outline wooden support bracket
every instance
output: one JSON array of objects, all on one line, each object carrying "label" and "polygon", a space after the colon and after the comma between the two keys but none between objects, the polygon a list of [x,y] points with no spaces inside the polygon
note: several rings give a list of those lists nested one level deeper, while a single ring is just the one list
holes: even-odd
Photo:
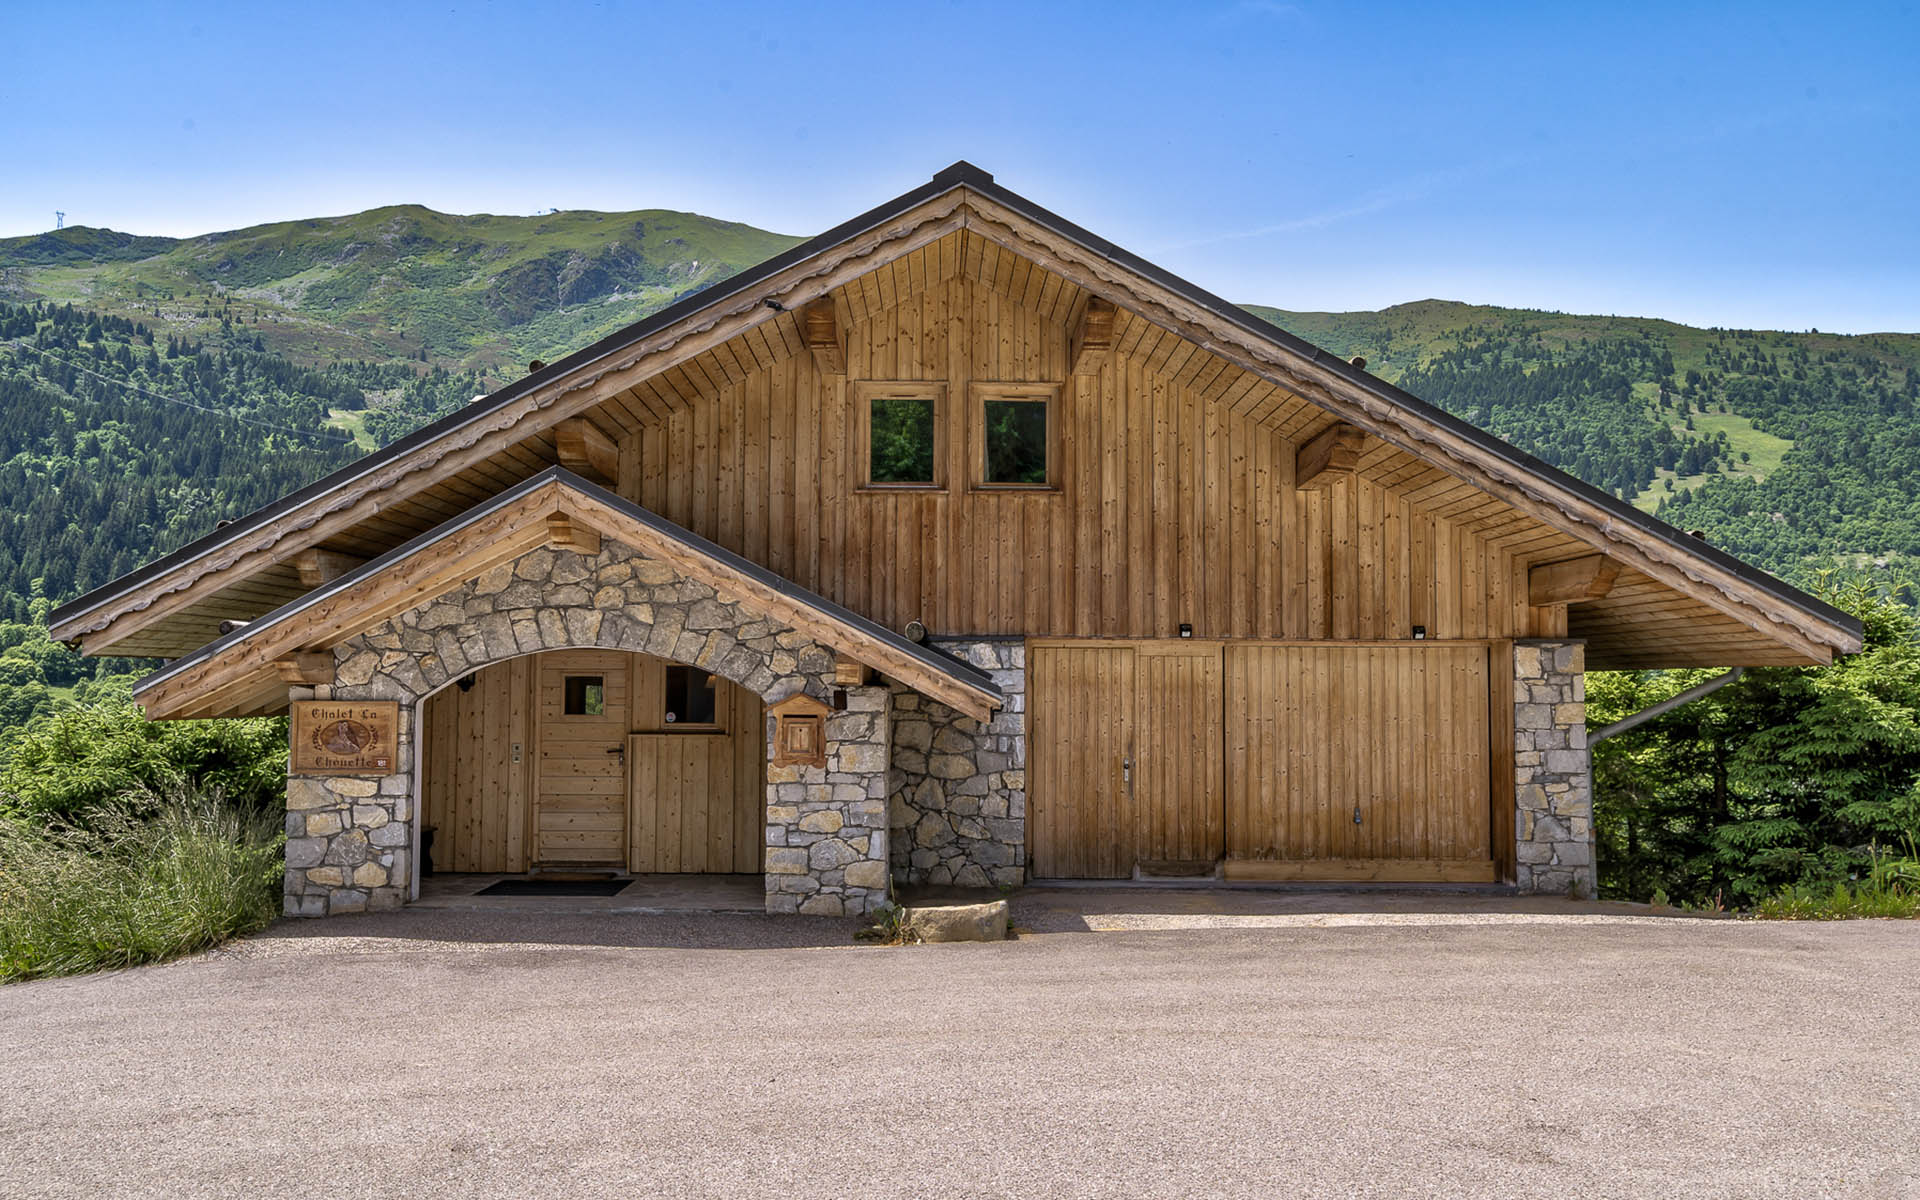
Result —
[{"label": "wooden support bracket", "polygon": [[1341,479],[1351,477],[1357,468],[1365,435],[1362,430],[1341,422],[1326,429],[1300,447],[1296,454],[1295,469],[1295,486],[1299,489],[1320,489],[1329,487]]},{"label": "wooden support bracket", "polygon": [[329,652],[296,652],[275,661],[275,668],[281,679],[288,684],[306,686],[331,685],[334,681],[334,656]]},{"label": "wooden support bracket", "polygon": [[1556,562],[1534,565],[1528,570],[1528,604],[1538,607],[1584,602],[1605,597],[1610,591],[1621,568],[1620,564],[1604,555],[1595,554]]},{"label": "wooden support bracket", "polygon": [[865,664],[843,655],[836,655],[834,663],[834,683],[843,686],[862,686],[870,682],[872,674],[871,669]]},{"label": "wooden support bracket", "polygon": [[1097,375],[1112,350],[1114,331],[1117,323],[1115,305],[1099,297],[1090,297],[1072,337],[1073,375]]},{"label": "wooden support bracket", "polygon": [[306,548],[293,556],[292,561],[298,572],[302,586],[310,590],[337,579],[362,565],[366,560],[353,555],[317,548]]},{"label": "wooden support bracket", "polygon": [[554,512],[547,517],[549,540],[554,545],[573,550],[583,555],[592,556],[600,553],[602,546],[602,537],[598,531],[578,523],[565,512]]},{"label": "wooden support bracket", "polygon": [[585,418],[573,417],[559,422],[554,428],[554,438],[558,463],[563,468],[599,484],[610,485],[615,482],[618,472],[618,448],[614,440]]},{"label": "wooden support bracket", "polygon": [[839,332],[836,312],[832,299],[823,296],[806,305],[800,314],[805,342],[812,354],[817,368],[821,373],[831,375],[844,375],[846,371],[845,353]]}]

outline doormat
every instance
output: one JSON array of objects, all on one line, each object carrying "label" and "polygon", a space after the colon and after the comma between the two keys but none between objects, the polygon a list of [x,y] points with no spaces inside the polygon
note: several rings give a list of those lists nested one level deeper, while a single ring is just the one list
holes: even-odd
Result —
[{"label": "doormat", "polygon": [[631,884],[631,879],[509,879],[496,882],[475,894],[481,896],[615,896]]}]

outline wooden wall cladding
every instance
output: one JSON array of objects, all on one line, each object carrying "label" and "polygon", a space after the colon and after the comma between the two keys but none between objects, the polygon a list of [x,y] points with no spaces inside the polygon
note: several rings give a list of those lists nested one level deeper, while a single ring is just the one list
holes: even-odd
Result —
[{"label": "wooden wall cladding", "polygon": [[[678,378],[688,395],[624,441],[620,490],[641,504],[891,628],[919,618],[935,631],[1088,637],[1169,637],[1185,622],[1201,637],[1394,638],[1422,625],[1432,638],[1503,637],[1536,632],[1511,555],[1362,477],[1305,493],[1294,488],[1295,441],[1201,394],[1210,371],[1171,363],[1161,338],[1143,355],[1147,323],[1129,319],[1097,375],[1070,373],[1071,312],[1031,309],[962,271],[898,296],[890,308],[842,301],[848,375],[821,375],[811,355],[797,354],[729,380]],[[941,416],[944,487],[924,490],[863,491],[864,453],[849,380],[939,381],[947,384]],[[1045,491],[978,491],[970,385],[979,382],[1059,383],[1059,488]]]}]

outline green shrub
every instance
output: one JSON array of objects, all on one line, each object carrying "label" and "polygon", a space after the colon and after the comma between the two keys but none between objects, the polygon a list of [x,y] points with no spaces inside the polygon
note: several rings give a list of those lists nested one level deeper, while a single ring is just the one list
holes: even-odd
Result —
[{"label": "green shrub", "polygon": [[1914,844],[1909,840],[1904,857],[1873,853],[1871,869],[1864,880],[1834,883],[1829,891],[1806,885],[1786,887],[1754,906],[1753,915],[1763,919],[1794,920],[1831,920],[1861,918],[1920,918],[1920,855],[1916,855]]},{"label": "green shrub", "polygon": [[112,805],[133,794],[164,795],[198,791],[218,792],[240,807],[278,805],[284,798],[287,749],[285,719],[148,721],[129,697],[130,679],[116,678],[96,683],[84,704],[65,705],[15,728],[0,730],[0,811],[12,808],[23,816],[88,821],[95,805]]},{"label": "green shrub", "polygon": [[91,808],[84,823],[0,817],[0,981],[71,974],[158,961],[200,950],[266,926],[280,911],[283,833],[274,809],[235,809],[215,792],[129,798]]}]

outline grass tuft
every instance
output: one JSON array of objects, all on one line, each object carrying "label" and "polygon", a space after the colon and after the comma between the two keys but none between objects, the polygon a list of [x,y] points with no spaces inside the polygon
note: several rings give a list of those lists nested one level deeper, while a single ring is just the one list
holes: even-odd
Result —
[{"label": "grass tuft", "polygon": [[264,927],[279,914],[284,836],[275,813],[235,811],[216,794],[189,794],[139,802],[123,800],[88,811],[85,823],[48,825],[0,816],[0,982],[82,973],[159,961],[198,951]]}]

